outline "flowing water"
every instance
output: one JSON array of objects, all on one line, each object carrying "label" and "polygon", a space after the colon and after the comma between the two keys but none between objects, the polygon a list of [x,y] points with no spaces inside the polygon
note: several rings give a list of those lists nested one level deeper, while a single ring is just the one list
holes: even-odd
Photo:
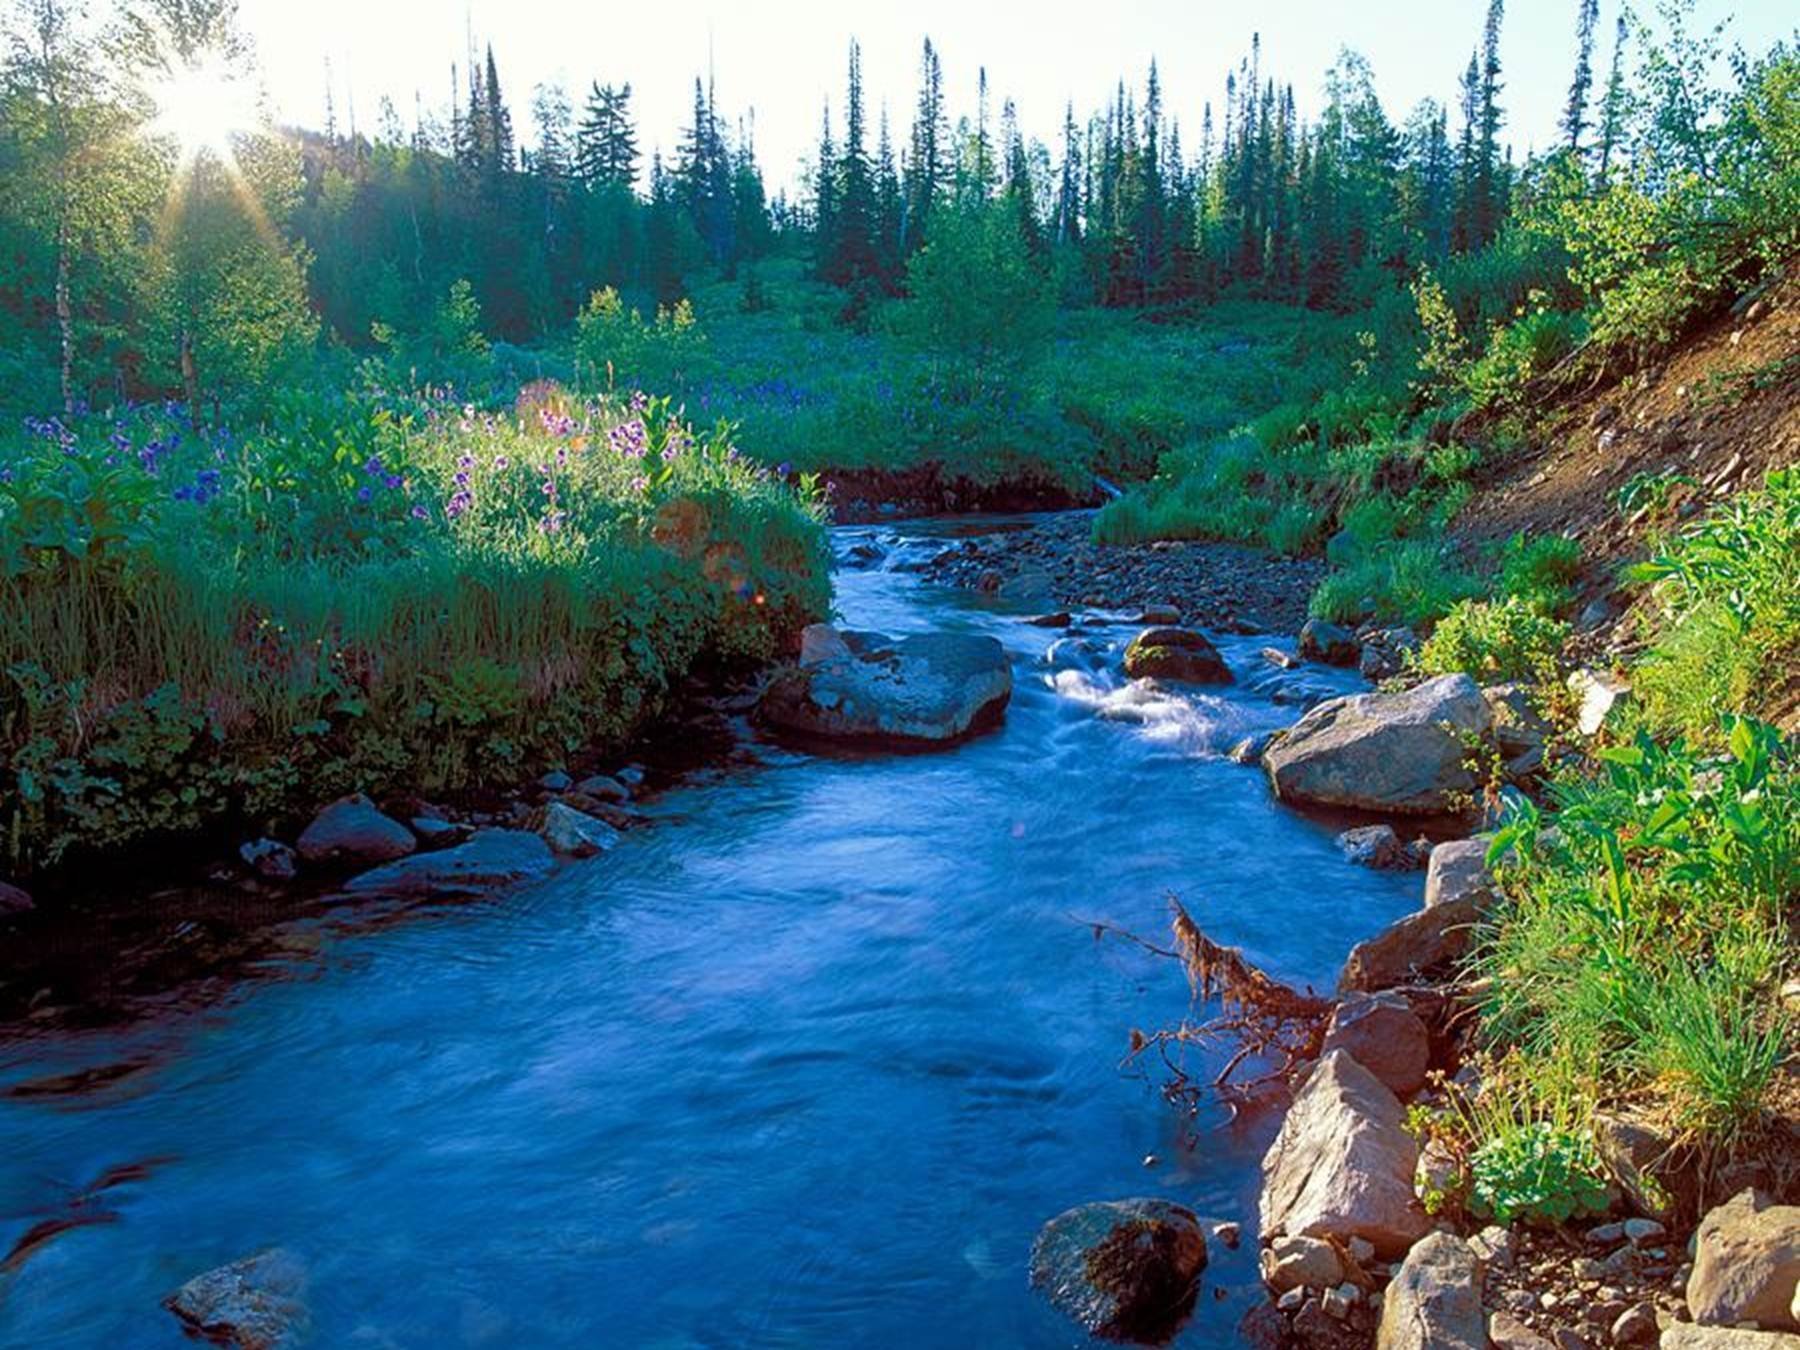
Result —
[{"label": "flowing water", "polygon": [[[516,893],[359,924],[353,910],[308,921],[313,954],[246,982],[229,997],[117,1029],[0,1040],[0,1254],[40,1224],[72,1223],[0,1270],[0,1347],[158,1347],[188,1344],[158,1299],[190,1275],[274,1244],[307,1268],[312,1345],[332,1347],[1070,1346],[1083,1338],[1027,1286],[1028,1248],[1046,1218],[1086,1200],[1157,1194],[1245,1225],[1244,1251],[1216,1252],[1182,1346],[1233,1345],[1237,1320],[1254,1299],[1255,1169],[1275,1123],[1204,1106],[1193,1120],[1162,1099],[1162,1065],[1122,1066],[1130,1028],[1173,1024],[1190,1008],[1178,966],[1091,928],[1096,919],[1166,942],[1168,891],[1177,892],[1208,931],[1289,980],[1329,983],[1349,946],[1417,904],[1419,880],[1347,866],[1331,829],[1272,803],[1261,775],[1222,757],[1240,736],[1292,720],[1298,707],[1271,700],[1270,675],[1220,691],[1172,694],[1042,662],[1059,633],[1027,625],[1003,602],[925,587],[903,567],[942,525],[840,531],[839,545],[882,539],[888,564],[839,574],[843,621],[893,632],[946,628],[996,634],[1012,653],[1017,687],[1002,730],[941,754],[812,756],[765,743],[650,800],[657,821],[608,854]],[[1267,671],[1260,639],[1220,643],[1239,672]],[[33,1092],[45,1076],[99,1069],[83,1092]],[[1278,679],[1351,688],[1354,679],[1312,668]],[[1197,1072],[1222,1061],[1223,1050],[1190,1057]]]}]

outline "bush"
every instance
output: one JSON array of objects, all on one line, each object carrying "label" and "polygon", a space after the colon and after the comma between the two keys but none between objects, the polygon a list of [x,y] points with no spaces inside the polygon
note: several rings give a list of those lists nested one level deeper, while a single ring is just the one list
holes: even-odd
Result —
[{"label": "bush", "polygon": [[1468,367],[1462,379],[1474,408],[1516,407],[1530,382],[1550,370],[1579,346],[1586,336],[1586,321],[1580,313],[1564,313],[1549,309],[1541,297],[1533,297],[1533,307],[1494,332],[1484,353]]},{"label": "bush", "polygon": [[1544,614],[1536,605],[1513,596],[1497,602],[1466,600],[1455,605],[1439,622],[1417,654],[1419,668],[1431,675],[1466,672],[1480,682],[1513,681],[1547,682],[1554,678],[1559,654],[1569,634],[1569,626]]}]

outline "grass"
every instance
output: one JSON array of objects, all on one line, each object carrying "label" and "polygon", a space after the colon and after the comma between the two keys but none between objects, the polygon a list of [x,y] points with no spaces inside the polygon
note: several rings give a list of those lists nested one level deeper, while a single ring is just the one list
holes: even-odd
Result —
[{"label": "grass", "polygon": [[318,407],[274,419],[241,436],[194,431],[162,407],[33,424],[10,455],[0,497],[0,772],[4,853],[15,870],[221,822],[290,816],[348,788],[437,792],[563,760],[581,746],[618,744],[640,726],[697,665],[764,659],[829,605],[828,571],[818,507],[714,434],[696,434],[661,400],[582,400],[542,383],[525,388],[513,406],[485,411],[430,396],[317,396]]}]

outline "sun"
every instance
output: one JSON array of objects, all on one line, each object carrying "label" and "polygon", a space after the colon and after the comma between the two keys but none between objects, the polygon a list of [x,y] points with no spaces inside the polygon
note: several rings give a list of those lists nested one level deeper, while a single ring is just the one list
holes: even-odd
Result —
[{"label": "sun", "polygon": [[177,68],[153,93],[156,114],[151,126],[152,134],[175,141],[184,164],[207,153],[228,167],[233,163],[233,137],[257,126],[258,111],[249,86],[215,58],[206,58]]}]

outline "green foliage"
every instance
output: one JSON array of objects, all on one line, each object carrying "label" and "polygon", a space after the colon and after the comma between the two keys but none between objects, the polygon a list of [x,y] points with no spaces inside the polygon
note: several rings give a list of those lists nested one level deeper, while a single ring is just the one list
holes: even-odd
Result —
[{"label": "green foliage", "polygon": [[1740,494],[1719,510],[1677,536],[1657,544],[1650,559],[1627,570],[1628,579],[1648,587],[1660,617],[1658,639],[1637,666],[1633,682],[1654,727],[1702,738],[1715,731],[1719,712],[1744,712],[1777,681],[1800,638],[1800,588],[1795,585],[1796,559],[1800,559],[1800,474],[1772,472],[1761,491]]},{"label": "green foliage", "polygon": [[1449,558],[1442,546],[1425,539],[1396,542],[1331,573],[1318,587],[1309,603],[1312,614],[1337,622],[1355,622],[1378,616],[1390,617],[1419,626],[1437,620],[1480,590],[1478,582]]},{"label": "green foliage", "polygon": [[1507,407],[1517,404],[1530,382],[1549,371],[1585,341],[1586,320],[1579,314],[1562,313],[1548,308],[1542,298],[1534,295],[1533,307],[1493,333],[1484,354],[1464,371],[1463,382],[1473,408]]},{"label": "green foliage", "polygon": [[906,287],[911,299],[898,309],[895,327],[931,351],[983,371],[998,365],[1017,366],[1038,355],[1050,333],[1056,300],[1048,278],[1026,254],[1016,214],[999,203],[970,209],[946,208],[934,214],[927,239],[906,267]]},{"label": "green foliage", "polygon": [[1514,1124],[1487,1137],[1471,1154],[1471,1209],[1476,1216],[1508,1226],[1516,1221],[1561,1224],[1575,1218],[1606,1213],[1611,1201],[1603,1168],[1590,1138],[1576,1131],[1561,1129],[1545,1119]]},{"label": "green foliage", "polygon": [[1726,717],[1721,724],[1724,754],[1705,755],[1678,739],[1664,746],[1642,731],[1632,743],[1601,750],[1596,768],[1567,767],[1552,786],[1553,816],[1518,799],[1490,848],[1490,860],[1502,862],[1505,903],[1482,942],[1477,968],[1493,978],[1483,1030],[1495,1043],[1520,1046],[1529,1062],[1564,1066],[1599,1095],[1653,1081],[1694,1135],[1720,1141],[1750,1126],[1791,1040],[1791,1026],[1775,994],[1786,961],[1781,925],[1800,879],[1800,775],[1779,731],[1750,719]]},{"label": "green foliage", "polygon": [[1510,596],[1497,602],[1466,600],[1457,604],[1439,622],[1418,653],[1418,668],[1431,675],[1466,671],[1482,683],[1522,680],[1546,682],[1554,676],[1561,649],[1569,634],[1568,625],[1548,616],[1533,602]]},{"label": "green foliage", "polygon": [[816,505],[740,456],[721,429],[698,434],[661,399],[583,401],[550,384],[535,384],[507,410],[485,411],[421,395],[369,399],[314,394],[283,420],[240,437],[193,430],[158,407],[34,424],[8,451],[0,493],[0,824],[9,867],[44,865],[72,851],[115,847],[240,816],[284,816],[351,788],[449,789],[630,735],[696,663],[763,660],[828,605],[827,559]]},{"label": "green foliage", "polygon": [[1564,536],[1542,536],[1531,538],[1517,533],[1506,542],[1500,557],[1500,591],[1504,596],[1524,601],[1548,614],[1565,609],[1573,598],[1572,585],[1579,572],[1581,557],[1580,540]]}]

